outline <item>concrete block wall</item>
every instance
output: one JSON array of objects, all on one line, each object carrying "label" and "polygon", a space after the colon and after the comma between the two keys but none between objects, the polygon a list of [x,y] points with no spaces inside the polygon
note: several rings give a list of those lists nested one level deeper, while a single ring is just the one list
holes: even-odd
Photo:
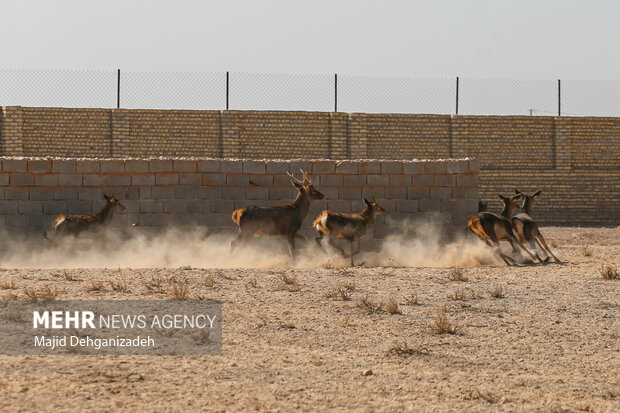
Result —
[{"label": "concrete block wall", "polygon": [[[361,197],[374,197],[388,211],[387,220],[419,219],[441,223],[446,231],[463,228],[467,214],[477,209],[479,161],[469,159],[424,161],[369,160],[266,160],[199,158],[110,159],[42,158],[20,158],[2,157],[0,161],[0,225],[10,232],[40,235],[58,214],[86,214],[99,211],[104,204],[103,193],[113,193],[126,207],[125,211],[116,215],[111,225],[118,227],[138,226],[145,227],[177,226],[182,227],[204,226],[212,230],[234,230],[231,214],[235,209],[252,205],[271,205],[291,202],[297,194],[285,172],[290,172],[301,178],[300,169],[306,171],[317,189],[325,195],[325,200],[313,201],[302,233],[312,236],[311,222],[324,208],[339,212],[360,212],[363,208]],[[384,217],[380,217],[369,237],[383,238],[390,230]]]}]

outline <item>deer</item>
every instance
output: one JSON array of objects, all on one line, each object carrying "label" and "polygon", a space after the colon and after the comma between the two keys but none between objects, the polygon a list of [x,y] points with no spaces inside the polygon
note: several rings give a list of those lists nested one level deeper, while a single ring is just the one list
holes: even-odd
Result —
[{"label": "deer", "polygon": [[[334,243],[334,238],[340,238],[349,241],[350,258],[351,266],[354,266],[354,256],[360,252],[360,241],[365,235],[368,229],[374,226],[375,218],[378,214],[384,213],[385,209],[378,205],[373,195],[369,202],[366,198],[362,198],[365,205],[365,209],[358,214],[342,213],[336,213],[326,210],[322,211],[314,221],[313,225],[319,234],[315,239],[318,245],[323,247],[323,241],[326,240],[328,244],[335,248],[343,257],[347,257],[343,249]],[[352,250],[354,242],[356,245],[356,251]]]},{"label": "deer", "polygon": [[303,181],[294,177],[291,173],[287,172],[293,186],[299,191],[295,200],[289,204],[274,206],[257,206],[253,205],[235,210],[232,214],[232,219],[239,229],[239,235],[230,242],[230,253],[234,252],[238,246],[247,242],[255,235],[270,235],[286,237],[290,256],[295,258],[295,239],[300,238],[297,233],[309,211],[310,203],[314,200],[324,199],[324,195],[315,188],[305,172],[300,170],[303,176]]},{"label": "deer", "polygon": [[516,234],[523,243],[527,242],[538,258],[536,243],[546,255],[545,263],[551,257],[556,263],[561,261],[552,253],[540,231],[537,223],[532,218],[533,208],[536,197],[540,195],[541,190],[536,191],[532,196],[515,189],[516,194],[523,197],[521,211],[511,216],[511,221],[513,229]]},{"label": "deer", "polygon": [[498,195],[504,205],[502,216],[491,212],[478,212],[477,214],[468,216],[467,225],[470,231],[477,235],[480,238],[498,254],[507,265],[515,265],[516,261],[512,258],[502,253],[499,247],[499,241],[502,240],[508,241],[512,246],[513,252],[517,251],[517,245],[529,255],[534,262],[534,256],[522,243],[514,234],[511,221],[503,215],[508,214],[517,207],[517,200],[521,196],[516,196],[509,198]]},{"label": "deer", "polygon": [[51,225],[56,235],[72,235],[76,236],[85,231],[95,229],[105,225],[111,220],[115,212],[122,211],[126,209],[112,194],[108,195],[103,195],[106,201],[100,212],[96,213],[80,215],[76,214],[59,214],[54,220]]}]

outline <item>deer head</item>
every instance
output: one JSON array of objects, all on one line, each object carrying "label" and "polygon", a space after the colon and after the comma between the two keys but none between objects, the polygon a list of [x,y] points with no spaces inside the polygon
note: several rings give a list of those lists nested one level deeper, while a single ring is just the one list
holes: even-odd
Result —
[{"label": "deer head", "polygon": [[287,175],[291,178],[291,182],[299,191],[299,195],[304,198],[310,200],[319,200],[324,198],[323,194],[314,188],[311,181],[303,170],[300,170],[304,177],[303,181],[298,179],[294,177],[291,173],[287,172]]},{"label": "deer head", "polygon": [[523,196],[523,200],[521,208],[523,212],[524,211],[529,215],[531,215],[533,211],[533,207],[535,202],[535,198],[543,191],[540,190],[536,191],[532,196],[526,194],[526,193],[519,191],[515,188],[515,193],[520,195]]},{"label": "deer head", "polygon": [[514,212],[518,209],[517,201],[523,195],[520,193],[516,195],[511,197],[505,197],[500,194],[498,196],[503,204],[503,209],[501,215],[507,218],[510,218]]},{"label": "deer head", "polygon": [[384,208],[377,204],[374,196],[372,196],[369,202],[366,198],[362,198],[366,206],[369,211],[373,216],[376,215],[383,213],[386,211]]},{"label": "deer head", "polygon": [[113,212],[122,211],[126,209],[114,196],[111,192],[110,195],[108,195],[104,194],[104,198],[106,199],[106,206],[110,212]]}]

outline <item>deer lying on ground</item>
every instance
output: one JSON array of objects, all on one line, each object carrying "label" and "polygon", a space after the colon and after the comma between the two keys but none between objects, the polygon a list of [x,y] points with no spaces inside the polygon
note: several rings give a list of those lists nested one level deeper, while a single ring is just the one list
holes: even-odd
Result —
[{"label": "deer lying on ground", "polygon": [[517,196],[510,198],[506,198],[498,195],[504,204],[504,207],[501,215],[489,212],[480,212],[474,215],[468,217],[467,227],[487,244],[494,249],[495,253],[499,255],[507,265],[517,264],[514,259],[502,253],[499,246],[499,241],[504,240],[509,242],[513,248],[513,252],[517,251],[516,244],[527,253],[534,261],[535,257],[528,251],[518,238],[514,234],[512,227],[511,221],[502,215],[517,208],[516,201],[521,196]]},{"label": "deer lying on ground", "polygon": [[51,225],[57,235],[77,235],[84,231],[98,228],[108,223],[112,219],[114,212],[126,210],[125,208],[111,193],[109,196],[104,194],[106,202],[100,212],[96,213],[80,215],[74,214],[61,214],[56,217]]},{"label": "deer lying on ground", "polygon": [[513,229],[515,233],[523,243],[527,242],[538,258],[536,242],[546,256],[545,263],[551,256],[556,263],[561,261],[552,253],[540,231],[537,224],[532,218],[533,209],[535,198],[541,193],[541,189],[537,191],[531,196],[515,189],[516,194],[523,197],[523,201],[521,211],[511,216],[511,221]]},{"label": "deer lying on ground", "polygon": [[[334,243],[334,238],[340,238],[349,241],[351,266],[354,266],[353,256],[360,252],[360,240],[366,233],[367,229],[373,227],[376,216],[386,210],[377,204],[373,196],[369,202],[366,198],[362,198],[366,206],[364,210],[359,214],[337,213],[331,212],[327,210],[321,212],[314,222],[313,225],[320,234],[314,239],[321,247],[324,237],[328,244],[338,250],[341,256],[346,257],[344,250]],[[353,243],[356,243],[356,251],[353,250]]]},{"label": "deer lying on ground", "polygon": [[310,201],[323,199],[324,195],[314,188],[306,173],[302,170],[304,181],[298,180],[291,174],[287,172],[293,184],[299,191],[295,200],[290,204],[275,206],[251,206],[235,210],[232,215],[232,219],[239,228],[239,235],[231,241],[230,246],[231,254],[241,244],[245,243],[255,235],[268,235],[285,236],[288,242],[290,256],[295,256],[295,241],[299,229],[309,210]]}]

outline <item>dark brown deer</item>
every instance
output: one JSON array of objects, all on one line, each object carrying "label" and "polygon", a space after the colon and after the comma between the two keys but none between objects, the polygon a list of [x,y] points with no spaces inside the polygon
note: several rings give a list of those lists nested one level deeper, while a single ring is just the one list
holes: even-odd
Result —
[{"label": "dark brown deer", "polygon": [[298,180],[292,174],[286,173],[291,177],[291,182],[299,191],[295,200],[290,204],[275,206],[251,206],[235,210],[232,215],[232,219],[239,228],[239,235],[231,241],[230,247],[231,253],[241,244],[246,243],[255,235],[268,235],[283,236],[287,238],[290,256],[295,256],[295,241],[298,232],[309,210],[310,202],[314,200],[323,199],[324,195],[314,188],[306,173],[302,170],[304,181]]},{"label": "dark brown deer", "polygon": [[[499,247],[499,241],[504,240],[509,242],[513,248],[513,252],[517,251],[517,245],[526,252],[534,260],[534,255],[529,251],[525,247],[514,234],[510,220],[501,215],[489,212],[480,212],[468,217],[467,227],[487,244],[494,249],[495,253],[499,255],[507,265],[517,264],[514,259],[502,253]],[[498,195],[504,204],[504,208],[502,214],[508,213],[517,208],[516,201],[521,196],[517,196],[510,198],[506,198]]]},{"label": "dark brown deer", "polygon": [[[371,228],[374,224],[376,215],[385,212],[385,209],[378,205],[374,197],[369,200],[362,198],[366,206],[360,214],[336,213],[326,210],[321,212],[314,222],[313,225],[320,234],[314,240],[321,246],[323,246],[322,242],[324,238],[326,242],[340,252],[341,256],[346,257],[344,250],[334,243],[334,238],[340,238],[349,241],[351,266],[354,266],[353,256],[360,252],[360,240],[366,233],[367,229]],[[356,243],[356,251],[353,250],[353,243]]]},{"label": "dark brown deer", "polygon": [[527,242],[538,258],[536,242],[546,256],[544,261],[548,261],[550,256],[556,263],[561,261],[552,253],[540,231],[537,223],[532,218],[533,209],[535,198],[541,193],[541,189],[537,191],[531,196],[515,189],[515,193],[523,197],[523,201],[520,212],[512,215],[511,220],[512,226],[515,233],[523,243]]},{"label": "dark brown deer", "polygon": [[112,218],[114,213],[125,210],[125,207],[115,198],[113,194],[108,195],[104,194],[104,198],[106,199],[106,203],[103,207],[100,212],[96,213],[80,215],[74,214],[61,214],[56,217],[51,225],[57,235],[77,235],[84,231],[98,228],[108,223]]}]

